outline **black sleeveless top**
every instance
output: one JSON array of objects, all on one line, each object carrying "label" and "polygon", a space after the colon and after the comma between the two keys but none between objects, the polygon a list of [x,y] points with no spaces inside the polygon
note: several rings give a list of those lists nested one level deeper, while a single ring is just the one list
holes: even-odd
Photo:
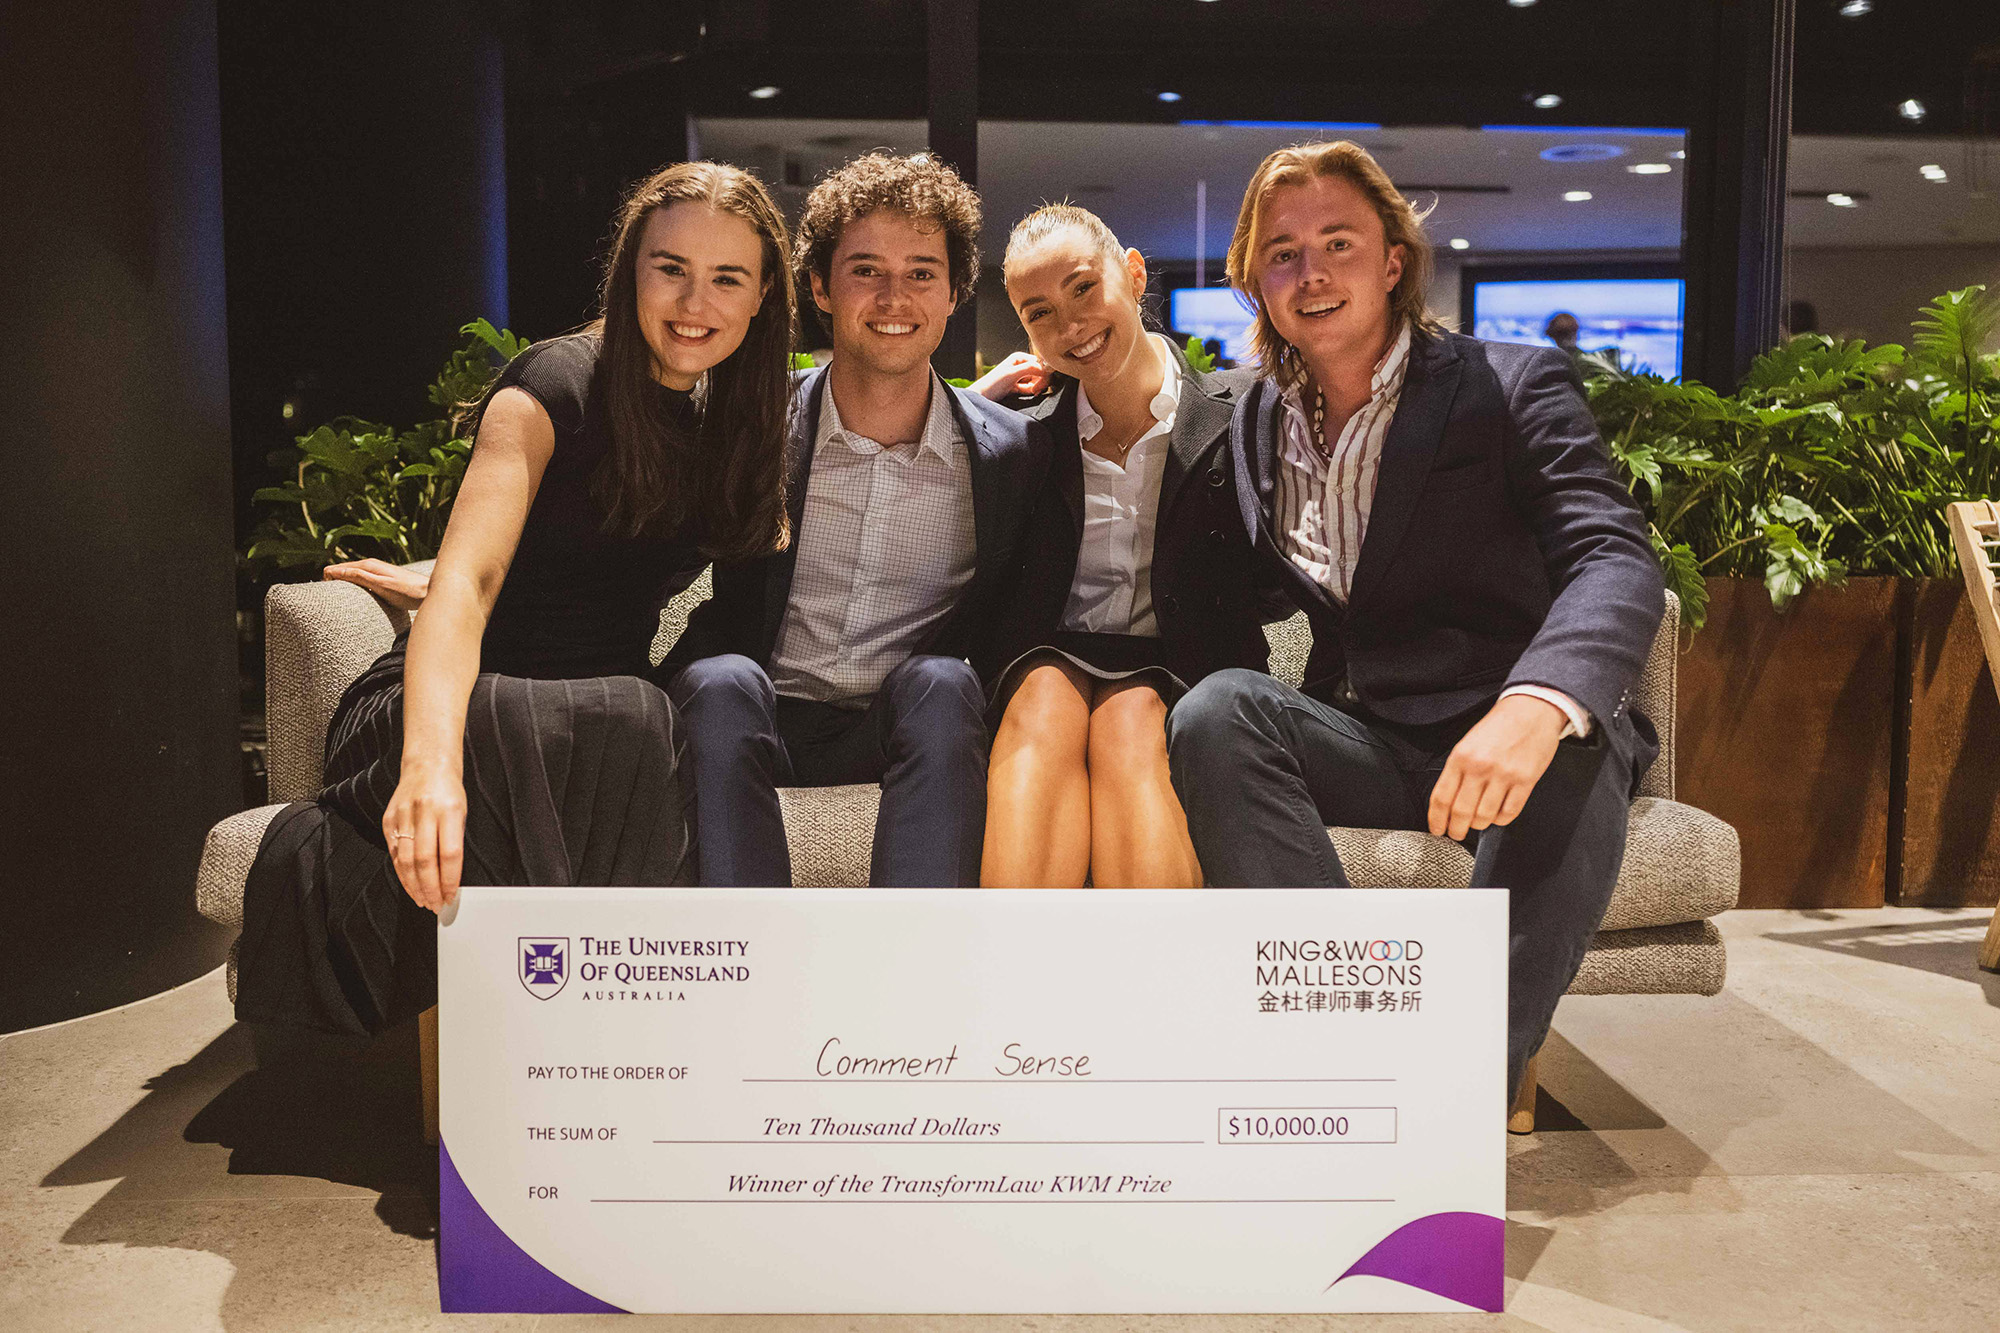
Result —
[{"label": "black sleeveless top", "polygon": [[[526,518],[516,553],[494,605],[481,645],[481,671],[531,678],[572,678],[646,674],[662,605],[697,577],[709,560],[683,535],[623,537],[604,532],[604,511],[590,495],[591,474],[610,449],[610,428],[595,375],[602,339],[589,333],[555,338],[526,348],[504,368],[493,389],[513,387],[529,393],[545,408],[554,426],[555,447]],[[672,420],[693,432],[697,419],[690,395],[659,386]]]}]

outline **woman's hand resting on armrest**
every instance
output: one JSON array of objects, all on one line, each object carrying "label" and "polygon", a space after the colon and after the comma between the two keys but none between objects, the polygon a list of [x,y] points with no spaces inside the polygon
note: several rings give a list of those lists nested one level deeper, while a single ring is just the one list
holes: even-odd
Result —
[{"label": "woman's hand resting on armrest", "polygon": [[429,592],[429,575],[373,558],[329,565],[323,571],[323,579],[331,581],[345,581],[362,587],[395,609],[413,612],[419,608]]}]

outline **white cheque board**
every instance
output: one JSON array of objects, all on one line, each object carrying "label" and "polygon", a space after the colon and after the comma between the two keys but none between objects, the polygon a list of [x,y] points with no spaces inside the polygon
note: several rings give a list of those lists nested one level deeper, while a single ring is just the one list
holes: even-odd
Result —
[{"label": "white cheque board", "polygon": [[1498,1310],[1503,1288],[1507,896],[1496,890],[983,891],[467,888],[439,932],[441,1089],[441,1304],[445,1311],[819,1312],[1270,1312]]}]

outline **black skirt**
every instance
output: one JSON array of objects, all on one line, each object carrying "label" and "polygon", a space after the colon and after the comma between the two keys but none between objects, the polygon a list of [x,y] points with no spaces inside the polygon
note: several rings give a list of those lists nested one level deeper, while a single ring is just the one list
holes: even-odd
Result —
[{"label": "black skirt", "polygon": [[[381,820],[399,779],[403,726],[401,642],[346,691],[330,725],[324,789],[317,801],[293,803],[268,828],[247,881],[236,1016],[354,1035],[373,1034],[436,1003],[436,919],[404,892],[384,844]],[[695,877],[689,802],[676,773],[680,734],[670,703],[657,686],[633,676],[529,680],[487,673],[477,678],[465,729],[464,773],[467,802],[462,883],[470,885],[685,885]]]},{"label": "black skirt", "polygon": [[988,724],[996,729],[1011,696],[1031,669],[1055,660],[1069,664],[1095,680],[1107,682],[1142,681],[1152,686],[1170,710],[1189,686],[1164,665],[1165,657],[1162,641],[1157,637],[1058,630],[1048,642],[1021,654],[999,673],[989,694]]}]

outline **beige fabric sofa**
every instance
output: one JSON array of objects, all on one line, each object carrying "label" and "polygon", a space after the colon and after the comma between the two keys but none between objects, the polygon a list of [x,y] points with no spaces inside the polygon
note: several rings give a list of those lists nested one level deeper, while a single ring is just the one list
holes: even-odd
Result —
[{"label": "beige fabric sofa", "polygon": [[[1663,749],[1633,806],[1626,858],[1607,914],[1569,994],[1668,993],[1714,995],[1724,982],[1724,947],[1711,918],[1735,905],[1740,882],[1738,835],[1729,824],[1674,799],[1677,604],[1669,594],[1667,613],[1632,704],[1657,725]],[[393,640],[397,617],[371,595],[345,582],[276,585],[266,601],[269,804],[219,822],[208,835],[197,879],[197,906],[210,920],[241,929],[245,880],[263,833],[284,802],[313,798],[319,787],[326,729],[340,694]],[[796,884],[814,887],[865,885],[879,790],[873,786],[781,790]],[[1472,858],[1454,843],[1419,832],[1330,828],[1350,880],[1359,885],[1464,886],[1470,878]],[[1270,628],[1273,674],[1296,685],[1310,644],[1303,614]],[[667,606],[653,651],[656,661],[678,637],[693,606],[710,594],[707,574]],[[235,955],[232,949],[228,990],[235,992]]]}]

